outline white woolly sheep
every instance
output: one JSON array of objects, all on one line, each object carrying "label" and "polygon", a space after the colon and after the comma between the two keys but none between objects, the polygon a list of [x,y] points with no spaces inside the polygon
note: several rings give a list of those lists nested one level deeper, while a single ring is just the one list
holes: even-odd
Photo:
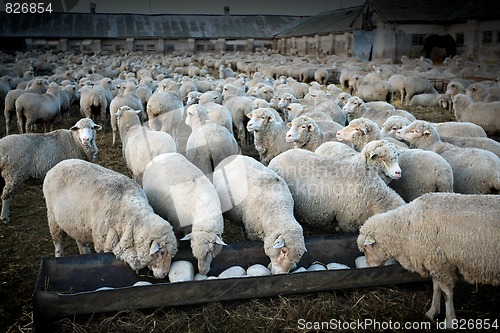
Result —
[{"label": "white woolly sheep", "polygon": [[349,82],[349,86],[353,88],[351,93],[357,96],[363,100],[368,102],[373,101],[385,101],[389,103],[392,102],[393,88],[388,81],[382,80],[380,78],[372,79],[358,75],[353,75]]},{"label": "white woolly sheep", "polygon": [[40,78],[38,78],[31,81],[26,89],[17,89],[11,90],[6,94],[4,102],[4,116],[6,125],[6,135],[9,135],[9,129],[12,118],[16,115],[16,110],[15,103],[18,97],[25,93],[34,93],[41,94],[45,93],[49,84],[47,80]]},{"label": "white woolly sheep", "polygon": [[246,126],[247,130],[253,132],[254,138],[254,146],[259,154],[260,162],[267,166],[270,160],[284,151],[293,148],[291,144],[286,141],[286,134],[288,130],[288,126],[283,122],[277,121],[273,112],[268,108],[257,108],[247,115],[250,119]]},{"label": "white woolly sheep", "polygon": [[441,137],[467,137],[465,138],[474,137],[482,137],[486,138],[487,135],[483,128],[480,126],[471,122],[467,122],[463,121],[459,122],[455,121],[451,121],[449,122],[432,123],[436,126]]},{"label": "white woolly sheep", "polygon": [[300,223],[314,227],[335,227],[337,223],[339,228],[345,232],[355,232],[364,222],[370,216],[393,209],[404,204],[403,200],[397,193],[390,189],[375,171],[366,167],[366,165],[342,161],[335,162],[328,158],[303,149],[295,149],[284,152],[271,160],[269,167],[284,179],[290,188],[295,206],[295,215]]},{"label": "white woolly sheep", "polygon": [[441,141],[447,142],[459,147],[466,147],[484,149],[490,151],[499,157],[500,157],[500,142],[494,140],[486,137],[441,137]]},{"label": "white woolly sheep", "polygon": [[500,231],[498,221],[500,213],[500,201],[495,195],[466,195],[450,193],[432,193],[424,195],[408,204],[388,212],[376,215],[368,219],[360,229],[360,234],[357,239],[358,248],[365,253],[367,266],[382,266],[387,259],[395,259],[407,270],[417,273],[425,277],[431,276],[433,283],[432,305],[425,315],[433,320],[440,312],[441,291],[445,293],[446,327],[450,329],[456,317],[453,304],[453,289],[460,276],[469,283],[483,283],[500,285],[500,263],[498,257],[498,235]]},{"label": "white woolly sheep", "polygon": [[263,241],[264,252],[271,259],[271,274],[287,273],[300,259],[306,251],[302,227],[296,220],[293,213],[294,206],[292,196],[285,181],[273,171],[251,157],[240,155],[227,157],[217,166],[214,175],[214,185],[220,198],[225,217],[235,223],[242,224],[248,239]]},{"label": "white woolly sheep", "polygon": [[62,129],[44,134],[20,134],[8,135],[0,140],[0,170],[2,189],[2,203],[1,220],[4,224],[9,222],[9,213],[13,195],[29,179],[41,180],[52,167],[62,160],[72,158],[78,158],[93,161],[98,151],[96,144],[96,131],[100,130],[102,126],[96,125],[91,119],[85,118],[80,120],[68,130]]},{"label": "white woolly sheep", "polygon": [[453,107],[456,119],[461,122],[471,122],[482,127],[489,136],[495,136],[500,134],[500,101],[494,102],[473,102],[469,96],[461,94],[457,94],[453,99]]},{"label": "white woolly sheep", "polygon": [[415,95],[411,98],[409,105],[411,106],[432,107],[440,107],[446,110],[448,110],[451,102],[451,98],[446,94],[441,94],[437,93],[427,93]]},{"label": "white woolly sheep", "polygon": [[177,153],[161,154],[152,159],[145,169],[143,177],[143,188],[150,204],[156,213],[172,224],[174,231],[179,237],[184,236],[183,240],[190,240],[193,256],[198,260],[198,272],[205,275],[209,272],[212,260],[218,255],[225,244],[222,239],[224,224],[219,198],[212,184],[200,170],[183,156]]},{"label": "white woolly sheep", "polygon": [[454,192],[468,194],[481,194],[498,193],[500,190],[500,158],[491,152],[482,149],[472,148],[461,148],[448,143],[442,142],[436,127],[430,123],[422,120],[417,120],[397,132],[397,138],[408,142],[413,147],[419,148],[436,152],[444,158],[450,165],[453,171]]},{"label": "white woolly sheep", "polygon": [[202,94],[199,98],[198,104],[202,105],[208,113],[209,119],[213,122],[223,126],[233,135],[233,126],[232,115],[230,111],[225,107],[220,104],[215,102],[215,97],[211,92],[207,92]]},{"label": "white woolly sheep", "polygon": [[48,223],[55,249],[55,257],[64,256],[64,239],[67,234],[76,240],[80,253],[90,253],[89,243],[93,243],[96,252],[113,252],[117,258],[127,263],[132,269],[137,270],[148,267],[156,278],[164,278],[168,273],[172,257],[177,253],[177,242],[171,225],[155,213],[149,204],[142,188],[126,176],[93,163],[80,160],[71,159],[60,162],[47,173],[43,186],[43,193],[46,200]]},{"label": "white woolly sheep", "polygon": [[427,78],[416,76],[408,76],[403,81],[401,92],[401,105],[408,105],[414,95],[426,93],[435,93],[436,91],[435,89]]},{"label": "white woolly sheep", "polygon": [[112,145],[115,145],[116,139],[116,134],[118,130],[117,125],[116,114],[121,106],[127,106],[132,109],[141,111],[139,117],[141,121],[145,121],[146,116],[143,107],[142,103],[139,97],[136,93],[136,88],[134,84],[127,84],[125,88],[116,95],[111,102],[110,107],[110,122],[113,136]]},{"label": "white woolly sheep", "polygon": [[[410,201],[424,193],[433,192],[453,192],[453,173],[451,167],[447,161],[435,152],[418,149],[407,149],[406,144],[404,147],[398,146],[400,152],[399,161],[399,165],[402,171],[402,177],[392,181],[388,184],[406,201]],[[354,119],[348,126],[337,133],[337,139],[342,142],[346,142],[359,152],[371,141],[383,139],[381,132],[375,123],[365,118]],[[384,138],[393,143],[399,141],[389,137]]]},{"label": "white woolly sheep", "polygon": [[467,89],[466,94],[475,102],[491,102],[500,101],[500,87],[488,87],[482,83],[478,82],[470,85]]},{"label": "white woolly sheep", "polygon": [[80,111],[83,116],[94,120],[95,121],[99,120],[102,124],[104,131],[106,128],[107,120],[106,113],[108,108],[108,104],[106,96],[103,89],[102,89],[97,86],[89,85],[81,88],[80,105]]},{"label": "white woolly sheep", "polygon": [[286,134],[286,141],[292,143],[293,148],[300,148],[313,151],[320,145],[328,141],[336,141],[336,132],[322,132],[316,122],[308,116],[300,116],[292,120],[292,122],[287,124],[289,128]]},{"label": "white woolly sheep", "polygon": [[211,121],[208,116],[207,112],[203,106],[195,104],[190,106],[187,110],[186,124],[193,130],[187,141],[186,148],[186,158],[195,165],[206,175],[211,179],[211,174],[216,166],[225,158],[231,155],[238,154],[239,148],[234,136],[229,133],[226,128]]},{"label": "white woolly sheep", "polygon": [[176,145],[173,139],[168,133],[161,131],[155,131],[141,125],[139,117],[141,110],[134,110],[127,106],[121,106],[115,114],[117,121],[118,129],[122,143],[122,152],[128,168],[133,173],[133,177],[136,182],[141,185],[143,173],[148,163],[156,156],[163,153],[169,153],[176,152]]},{"label": "white woolly sheep", "polygon": [[164,79],[159,84],[158,88],[152,95],[148,101],[146,108],[146,112],[148,116],[148,123],[150,128],[154,130],[161,130],[166,132],[169,134],[178,142],[178,129],[183,120],[184,106],[181,97],[180,97],[176,83],[168,79]]},{"label": "white woolly sheep", "polygon": [[334,121],[330,115],[322,111],[307,111],[301,104],[297,103],[292,103],[287,107],[287,111],[289,122],[301,116],[307,116],[316,122],[321,132],[335,132],[344,127],[337,122]]},{"label": "white woolly sheep", "polygon": [[342,108],[342,112],[346,114],[349,122],[355,119],[363,117],[373,120],[380,128],[387,118],[393,115],[397,115],[405,117],[412,121],[416,118],[410,113],[404,110],[384,110],[384,111],[368,109],[362,99],[358,97],[354,96],[349,99],[346,105]]},{"label": "white woolly sheep", "polygon": [[19,133],[27,133],[32,132],[32,127],[37,123],[43,123],[44,127],[44,132],[51,131],[56,117],[60,116],[61,106],[59,95],[59,89],[56,83],[50,83],[45,94],[29,93],[25,93],[18,97],[15,102],[17,119]]},{"label": "white woolly sheep", "polygon": [[249,143],[251,137],[250,133],[246,131],[246,127],[247,119],[246,115],[252,111],[253,107],[253,99],[248,96],[243,96],[239,94],[237,87],[232,84],[225,84],[223,88],[223,93],[224,99],[222,105],[230,111],[232,115],[233,125],[233,131],[239,143],[242,144]]},{"label": "white woolly sheep", "polygon": [[327,142],[319,146],[315,151],[316,154],[330,158],[335,161],[349,161],[352,163],[358,163],[365,164],[369,168],[374,169],[387,184],[393,179],[399,179],[401,176],[401,169],[399,165],[399,156],[400,154],[396,148],[396,146],[386,140],[376,140],[368,143],[365,146],[359,153],[355,150],[344,143],[334,142]]}]

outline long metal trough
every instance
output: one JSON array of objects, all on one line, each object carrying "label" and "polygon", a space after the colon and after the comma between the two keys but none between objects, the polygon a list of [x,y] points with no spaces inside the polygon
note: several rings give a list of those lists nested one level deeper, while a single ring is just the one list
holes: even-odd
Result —
[{"label": "long metal trough", "polygon": [[[165,306],[174,306],[291,294],[414,282],[428,280],[405,270],[399,265],[359,269],[355,269],[354,260],[362,254],[357,250],[355,234],[306,236],[307,251],[297,266],[307,267],[315,262],[327,263],[334,262],[348,265],[353,269],[306,272],[281,275],[220,279],[172,283],[152,278],[147,270],[136,272],[124,263],[118,260],[110,253],[72,256],[59,258],[42,258],[33,298],[35,329],[39,332],[43,331],[47,324],[58,318],[83,314],[118,311],[125,309],[155,308]],[[242,242],[227,245],[213,261],[209,275],[217,275],[230,266],[239,265],[245,268],[253,264],[260,263],[267,266],[269,259],[265,256],[261,242]],[[192,257],[190,247],[180,248],[174,260],[189,260],[196,266],[196,260]],[[141,286],[132,286],[139,281],[149,281],[153,285]],[[113,289],[96,290],[103,287],[109,287]]]}]

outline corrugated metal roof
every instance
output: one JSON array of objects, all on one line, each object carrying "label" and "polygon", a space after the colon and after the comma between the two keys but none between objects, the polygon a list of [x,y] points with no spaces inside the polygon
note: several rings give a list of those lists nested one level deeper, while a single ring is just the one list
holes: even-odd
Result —
[{"label": "corrugated metal roof", "polygon": [[14,15],[3,12],[0,15],[0,36],[5,37],[71,38],[163,38],[167,39],[186,38],[271,38],[277,33],[289,26],[304,18],[299,16],[250,15],[150,15],[124,14],[98,14],[64,13],[37,15],[39,14],[24,14]]},{"label": "corrugated metal roof", "polygon": [[363,6],[341,9],[325,12],[315,16],[303,20],[277,34],[276,37],[303,36],[307,35],[322,34],[333,32],[341,32],[353,30],[352,25],[353,22],[359,14]]},{"label": "corrugated metal roof", "polygon": [[374,8],[377,12],[386,22],[393,23],[411,23],[415,22],[436,23],[450,23],[454,21],[463,21],[469,19],[493,19],[498,20],[500,16],[500,1],[482,0],[367,0],[367,4]]}]

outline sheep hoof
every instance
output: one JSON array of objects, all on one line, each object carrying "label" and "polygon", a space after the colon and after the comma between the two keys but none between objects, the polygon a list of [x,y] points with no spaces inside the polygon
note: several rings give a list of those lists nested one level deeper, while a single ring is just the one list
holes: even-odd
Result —
[{"label": "sheep hoof", "polygon": [[425,316],[431,320],[434,320],[435,316],[439,314],[437,313],[436,313],[431,309],[429,310],[425,313]]},{"label": "sheep hoof", "polygon": [[2,223],[7,225],[10,221],[11,220],[7,217],[2,217],[1,220]]}]

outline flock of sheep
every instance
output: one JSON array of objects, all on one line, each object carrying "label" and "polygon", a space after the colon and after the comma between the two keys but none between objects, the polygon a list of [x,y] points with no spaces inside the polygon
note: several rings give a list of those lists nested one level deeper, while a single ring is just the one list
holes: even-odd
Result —
[{"label": "flock of sheep", "polygon": [[[223,248],[224,219],[242,225],[248,239],[261,240],[273,274],[292,272],[306,250],[302,227],[333,227],[342,232],[359,232],[358,244],[369,266],[380,265],[393,257],[405,268],[433,278],[434,293],[428,317],[433,318],[438,314],[441,291],[445,293],[447,326],[455,317],[452,298],[454,282],[459,276],[472,283],[500,284],[499,240],[500,230],[500,143],[492,138],[500,137],[500,87],[497,81],[472,82],[463,78],[467,75],[500,72],[496,65],[474,63],[459,57],[445,60],[444,65],[434,65],[427,59],[401,59],[401,64],[367,62],[334,56],[318,59],[266,53],[221,55],[208,54],[167,56],[142,54],[77,56],[72,54],[28,52],[0,64],[0,98],[4,108],[6,136],[0,139],[0,169],[2,189],[1,221],[7,224],[13,195],[29,179],[42,179],[49,226],[57,256],[64,255],[64,239],[68,235],[77,241],[80,253],[90,253],[92,243],[96,252],[110,251],[136,270],[149,266],[156,278],[166,278],[176,254],[178,240],[189,240],[200,274],[208,275],[211,262]],[[114,145],[119,134],[124,159],[134,179],[93,163],[97,153],[96,138],[98,131],[112,131]],[[443,112],[454,112],[456,122],[432,123],[418,119],[405,109],[406,105],[441,108]],[[52,130],[54,122],[65,122],[76,104],[82,118],[68,130]],[[435,78],[450,80],[444,92],[440,94],[431,82]],[[12,119],[17,119],[18,134],[12,134]],[[393,107],[397,97],[403,109]]]}]

